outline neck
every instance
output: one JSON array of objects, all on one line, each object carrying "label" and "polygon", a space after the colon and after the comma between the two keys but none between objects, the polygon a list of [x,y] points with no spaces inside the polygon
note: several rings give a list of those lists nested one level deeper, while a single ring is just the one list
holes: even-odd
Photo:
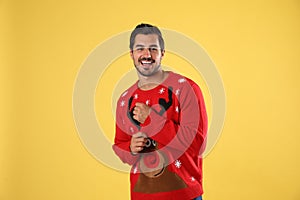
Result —
[{"label": "neck", "polygon": [[153,75],[148,77],[146,76],[139,75],[139,78],[138,87],[143,90],[148,90],[153,88],[160,84],[165,80],[166,76],[166,72],[162,71],[164,70],[159,70],[158,72]]}]

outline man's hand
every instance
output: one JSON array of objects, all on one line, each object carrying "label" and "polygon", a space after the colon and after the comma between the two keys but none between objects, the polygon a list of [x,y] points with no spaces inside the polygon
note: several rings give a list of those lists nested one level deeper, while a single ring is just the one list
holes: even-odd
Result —
[{"label": "man's hand", "polygon": [[133,118],[143,124],[144,123],[146,119],[149,115],[151,111],[151,108],[145,104],[143,103],[136,103],[133,111]]},{"label": "man's hand", "polygon": [[130,149],[133,154],[136,154],[144,149],[145,144],[147,140],[147,135],[145,133],[139,132],[135,134],[134,134],[131,139]]}]

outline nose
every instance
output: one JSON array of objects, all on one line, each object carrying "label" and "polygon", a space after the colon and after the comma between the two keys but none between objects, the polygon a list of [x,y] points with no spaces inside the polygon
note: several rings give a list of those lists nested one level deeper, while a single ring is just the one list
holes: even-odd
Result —
[{"label": "nose", "polygon": [[150,48],[145,48],[143,52],[143,56],[146,57],[151,57],[151,53],[149,49]]}]

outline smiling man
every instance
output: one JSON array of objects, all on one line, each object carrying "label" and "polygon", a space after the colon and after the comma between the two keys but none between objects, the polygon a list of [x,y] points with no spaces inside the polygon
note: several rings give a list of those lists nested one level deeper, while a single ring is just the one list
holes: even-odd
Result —
[{"label": "smiling man", "polygon": [[133,166],[130,174],[131,190],[131,200],[137,200],[141,199],[146,200],[154,199],[173,200],[185,200],[202,199],[203,190],[202,177],[202,154],[205,146],[207,127],[207,118],[205,106],[201,90],[197,84],[188,78],[170,71],[164,71],[161,66],[161,62],[164,56],[165,52],[164,40],[160,31],[158,28],[149,24],[140,24],[132,32],[130,38],[130,54],[138,75],[138,81],[122,94],[118,100],[116,118],[116,133],[113,148],[115,152],[123,162]]}]

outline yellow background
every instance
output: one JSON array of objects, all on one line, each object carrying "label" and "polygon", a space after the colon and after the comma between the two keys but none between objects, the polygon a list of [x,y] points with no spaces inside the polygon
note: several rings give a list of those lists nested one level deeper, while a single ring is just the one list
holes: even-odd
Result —
[{"label": "yellow background", "polygon": [[54,200],[76,199],[80,200],[113,199],[129,199],[129,187],[128,174],[115,171],[102,165],[88,153],[81,143],[74,124],[72,112],[72,95],[75,78],[83,61],[96,46],[111,36],[130,29],[140,22],[149,22],[164,28],[175,30],[188,35],[204,47],[216,64],[224,82],[227,100],[227,112],[223,131],[220,139],[212,152],[205,158],[204,173],[205,199],[210,200],[228,199],[232,200],[273,199],[300,200],[300,144],[300,127],[299,123],[300,103],[300,65],[300,2],[296,0],[278,1],[190,1],[67,1],[29,1],[3,0],[0,3],[0,53],[0,121],[0,200]]}]

